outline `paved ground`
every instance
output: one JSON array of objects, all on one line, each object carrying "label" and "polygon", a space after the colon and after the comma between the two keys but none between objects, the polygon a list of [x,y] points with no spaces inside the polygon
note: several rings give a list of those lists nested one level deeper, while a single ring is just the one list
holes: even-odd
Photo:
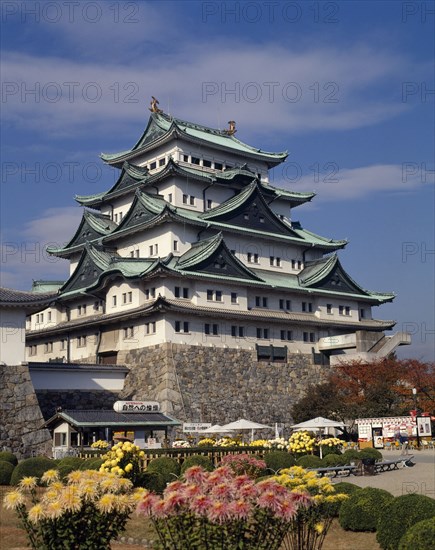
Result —
[{"label": "paved ground", "polygon": [[[411,460],[416,466],[380,473],[373,476],[354,476],[335,478],[332,481],[347,481],[362,487],[374,487],[387,490],[395,496],[410,493],[417,493],[426,495],[435,499],[435,450],[426,450],[410,452],[415,457]],[[400,451],[381,451],[385,460],[390,460],[399,458],[401,456]]]}]

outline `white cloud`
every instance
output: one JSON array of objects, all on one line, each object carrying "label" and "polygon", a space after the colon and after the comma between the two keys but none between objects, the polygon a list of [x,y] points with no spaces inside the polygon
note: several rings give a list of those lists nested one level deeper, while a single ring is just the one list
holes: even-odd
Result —
[{"label": "white cloud", "polygon": [[[273,185],[299,191],[315,191],[317,195],[315,204],[325,201],[353,200],[383,192],[408,193],[434,183],[434,174],[425,171],[424,165],[413,163],[403,163],[399,165],[375,165],[349,169],[336,166],[333,174],[332,168],[320,183],[313,183],[313,175],[302,176],[297,182],[290,182],[282,179]],[[289,171],[289,178],[297,177],[297,172]]]},{"label": "white cloud", "polygon": [[44,211],[39,218],[31,220],[26,224],[21,232],[13,236],[7,235],[3,238],[1,246],[1,261],[2,267],[1,286],[25,289],[30,289],[33,279],[67,280],[69,270],[69,261],[50,256],[46,251],[46,246],[62,246],[67,243],[76,231],[82,215],[82,210],[78,207],[63,207]]},{"label": "white cloud", "polygon": [[[324,129],[349,129],[375,124],[395,116],[411,106],[400,101],[401,82],[422,68],[402,57],[358,46],[344,51],[335,48],[309,49],[298,53],[277,45],[249,45],[237,42],[223,43],[210,41],[206,44],[183,44],[175,54],[161,53],[147,56],[130,64],[109,61],[104,64],[10,53],[3,55],[3,109],[5,119],[22,127],[30,126],[43,132],[70,134],[87,132],[91,126],[118,132],[121,124],[137,124],[138,118],[147,119],[148,98],[153,94],[159,98],[163,109],[180,117],[223,128],[230,118],[235,118],[241,131],[247,132],[265,128],[269,131],[300,132]],[[389,94],[381,94],[387,82],[390,86]],[[391,90],[395,91],[397,101],[391,101]],[[380,90],[375,100],[372,93],[375,88]],[[37,89],[36,96],[28,91]]]}]

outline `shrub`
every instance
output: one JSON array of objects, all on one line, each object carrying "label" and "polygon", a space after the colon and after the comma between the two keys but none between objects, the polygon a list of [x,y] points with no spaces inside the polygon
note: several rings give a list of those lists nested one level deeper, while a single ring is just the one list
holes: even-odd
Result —
[{"label": "shrub", "polygon": [[[167,457],[160,457],[152,460],[149,464],[146,471],[148,473],[157,473],[160,477],[158,481],[156,482],[158,487],[163,486],[163,490],[166,484],[176,480],[176,478],[180,475],[181,469],[180,464],[175,460],[171,458]],[[153,479],[153,484],[155,481]]]},{"label": "shrub", "polygon": [[181,475],[190,467],[196,465],[202,466],[203,469],[207,471],[212,471],[214,468],[213,464],[209,458],[205,456],[201,455],[191,455],[185,459],[181,467]]},{"label": "shrub", "polygon": [[17,465],[14,470],[11,477],[11,485],[17,485],[23,477],[31,476],[40,478],[44,472],[51,469],[55,466],[52,460],[45,457],[37,457],[24,460]]},{"label": "shrub", "polygon": [[408,529],[416,523],[422,520],[432,518],[435,514],[435,501],[424,495],[412,494],[408,494],[397,497],[391,502],[381,511],[377,527],[377,540],[382,549],[387,550],[397,550],[401,539]]},{"label": "shrub", "polygon": [[398,550],[435,550],[435,517],[432,517],[419,522],[409,528],[400,540]]},{"label": "shrub", "polygon": [[235,475],[241,475],[246,474],[254,480],[264,473],[266,466],[265,461],[244,453],[242,454],[232,455],[228,455],[222,458],[221,463],[222,466],[227,465],[231,468]]},{"label": "shrub", "polygon": [[129,441],[124,441],[116,444],[105,454],[101,457],[104,461],[100,467],[100,471],[115,473],[120,476],[131,480],[135,486],[142,470],[142,463],[141,461],[144,456],[144,451],[141,451],[140,448]]},{"label": "shrub", "polygon": [[317,468],[322,467],[322,461],[319,457],[312,455],[305,455],[300,457],[297,461],[297,465],[303,468]]},{"label": "shrub", "polygon": [[344,452],[341,456],[343,466],[344,465],[349,465],[350,463],[360,459],[360,452],[354,449],[349,449]]},{"label": "shrub", "polygon": [[167,485],[167,482],[162,474],[155,472],[144,471],[139,474],[137,481],[137,486],[144,488],[153,493],[162,494]]},{"label": "shrub", "polygon": [[266,468],[273,473],[277,472],[282,469],[289,468],[295,465],[296,460],[293,455],[286,451],[276,450],[278,451],[272,451],[264,454],[264,460],[266,464]]},{"label": "shrub", "polygon": [[343,502],[340,509],[339,516],[339,521],[342,528],[346,530],[357,531],[375,531],[380,512],[394,497],[388,492],[384,490],[368,487],[355,492],[348,500]]},{"label": "shrub", "polygon": [[76,457],[66,457],[61,459],[55,468],[59,471],[59,476],[61,480],[64,480],[69,473],[75,470],[79,470],[83,463],[83,459]]},{"label": "shrub", "polygon": [[11,477],[15,467],[11,462],[4,460],[0,460],[0,485],[9,485],[10,483]]},{"label": "shrub", "polygon": [[83,460],[81,465],[80,465],[78,469],[81,470],[99,470],[104,461],[103,459],[97,458],[90,458]]},{"label": "shrub", "polygon": [[14,466],[16,466],[18,464],[18,460],[16,456],[11,452],[7,451],[1,451],[0,454],[0,461],[5,461],[9,462]]},{"label": "shrub", "polygon": [[358,486],[354,484],[347,482],[340,482],[333,485],[337,493],[343,493],[349,495],[349,496],[361,490],[362,489]]},{"label": "shrub", "polygon": [[359,452],[359,454],[358,458],[361,460],[369,458],[373,458],[377,461],[383,459],[383,456],[381,452],[376,449],[372,448],[367,448]]},{"label": "shrub", "polygon": [[332,453],[325,456],[324,456],[321,462],[321,465],[325,467],[342,465],[341,464],[341,455],[340,455]]}]

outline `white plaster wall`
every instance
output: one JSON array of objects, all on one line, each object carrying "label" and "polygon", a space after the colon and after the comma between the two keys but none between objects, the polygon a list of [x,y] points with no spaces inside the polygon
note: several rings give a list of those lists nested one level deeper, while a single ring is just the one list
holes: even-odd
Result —
[{"label": "white plaster wall", "polygon": [[45,370],[30,370],[31,378],[35,389],[54,390],[109,390],[114,391],[123,389],[125,377],[124,373],[110,372],[87,371],[83,369],[73,371],[63,370],[53,367]]},{"label": "white plaster wall", "polygon": [[18,365],[25,361],[25,311],[6,308],[0,308],[0,328],[1,334],[0,357],[0,364],[4,363],[7,365]]}]

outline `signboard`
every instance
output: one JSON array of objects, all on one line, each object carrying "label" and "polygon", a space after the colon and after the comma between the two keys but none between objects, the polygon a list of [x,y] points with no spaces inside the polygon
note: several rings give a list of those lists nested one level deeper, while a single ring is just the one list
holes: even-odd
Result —
[{"label": "signboard", "polygon": [[183,431],[184,433],[189,432],[200,432],[211,427],[212,423],[183,423]]},{"label": "signboard", "polygon": [[113,406],[114,410],[119,413],[129,413],[158,412],[160,409],[160,404],[155,401],[116,401]]}]

